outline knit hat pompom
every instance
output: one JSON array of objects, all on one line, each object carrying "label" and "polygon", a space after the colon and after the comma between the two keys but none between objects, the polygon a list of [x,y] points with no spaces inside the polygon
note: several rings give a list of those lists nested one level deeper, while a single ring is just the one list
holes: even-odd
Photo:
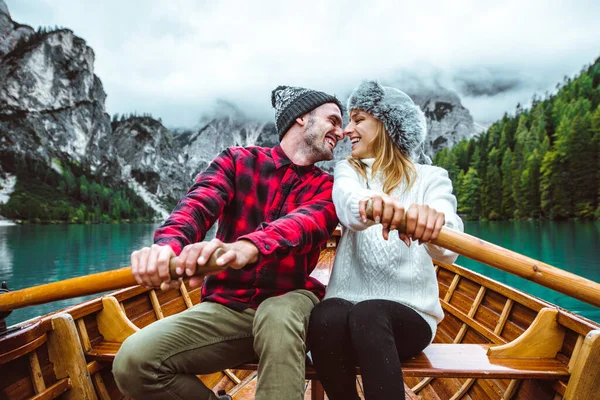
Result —
[{"label": "knit hat pompom", "polygon": [[279,86],[277,86],[271,93],[271,101],[272,107],[276,108],[277,98],[276,94],[286,90],[288,87],[289,86],[281,85]]},{"label": "knit hat pompom", "polygon": [[348,99],[348,110],[358,109],[367,112],[383,123],[388,134],[403,153],[415,161],[423,163],[431,163],[431,159],[424,154],[423,146],[427,133],[426,119],[424,113],[407,94],[396,88],[383,86],[374,81],[363,81],[354,91]]},{"label": "knit hat pompom", "polygon": [[343,107],[340,101],[336,97],[323,92],[301,87],[283,86],[279,86],[271,92],[271,102],[276,111],[275,119],[280,141],[284,135],[292,126],[297,118],[326,103],[335,103],[339,108],[343,115]]}]

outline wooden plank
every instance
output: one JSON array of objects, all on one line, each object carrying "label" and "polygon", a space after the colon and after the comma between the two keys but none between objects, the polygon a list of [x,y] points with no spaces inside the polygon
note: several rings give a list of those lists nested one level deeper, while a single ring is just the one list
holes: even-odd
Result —
[{"label": "wooden plank", "polygon": [[[485,286],[481,286],[479,291],[468,313],[468,317],[472,318],[475,314],[485,294],[486,290]],[[467,331],[467,324],[463,323],[456,337],[454,338],[453,343],[461,343],[463,338]]]},{"label": "wooden plank", "polygon": [[65,392],[70,389],[71,385],[70,381],[67,377],[58,381],[54,384],[49,387],[42,392],[30,398],[30,400],[49,400],[54,399],[58,397]]},{"label": "wooden plank", "polygon": [[35,350],[29,353],[29,360],[30,374],[34,390],[36,394],[43,392],[46,388],[38,357]]},{"label": "wooden plank", "polygon": [[97,399],[92,382],[90,378],[78,334],[72,317],[68,314],[59,314],[52,319],[53,330],[48,333],[48,349],[50,360],[53,364],[56,378],[60,379],[68,377],[72,385],[70,390],[64,394],[64,398],[68,400],[73,400],[86,399],[93,400]]},{"label": "wooden plank", "polygon": [[4,335],[0,341],[0,357],[4,354],[13,350],[19,347],[21,347],[45,334],[48,329],[42,329],[40,320],[30,325],[23,326],[18,330]]},{"label": "wooden plank", "polygon": [[521,304],[537,312],[542,308],[553,305],[514,288],[491,279],[483,275],[457,265],[447,264],[439,264],[446,269],[461,276],[469,279],[509,298],[516,302]]},{"label": "wooden plank", "polygon": [[448,303],[441,299],[441,304],[444,309],[468,325],[473,329],[494,343],[506,343],[505,339],[495,334],[486,328],[478,322],[470,318],[465,314],[452,305]]},{"label": "wooden plank", "polygon": [[88,373],[91,375],[93,375],[99,372],[105,368],[105,365],[102,364],[96,361],[93,361],[87,364]]},{"label": "wooden plank", "polygon": [[451,400],[459,400],[464,396],[466,395],[468,391],[475,382],[476,380],[472,378],[468,378],[463,384],[460,388],[450,399]]},{"label": "wooden plank", "polygon": [[488,353],[489,357],[525,357],[548,358],[554,359],[562,346],[565,334],[565,328],[557,324],[557,318],[558,312],[554,309],[546,308],[541,310],[536,318],[526,331],[519,337],[513,341],[503,345],[490,347]]},{"label": "wooden plank", "polygon": [[[433,381],[429,387],[429,388],[433,389],[440,398],[446,400],[450,399],[453,396],[459,391],[466,379],[452,378],[438,378]],[[466,399],[470,397],[469,395],[465,395]]]},{"label": "wooden plank", "polygon": [[506,303],[507,299],[506,297],[492,290],[487,290],[484,298],[474,317],[477,320],[489,329],[492,330],[496,327]]},{"label": "wooden plank", "polygon": [[571,378],[568,383],[565,395],[565,399],[588,399],[597,398],[598,394],[598,382],[600,382],[600,330],[594,330],[587,335],[577,358],[573,366]]},{"label": "wooden plank", "polygon": [[[509,357],[488,358],[487,351],[490,345],[466,344],[434,344],[429,346],[420,354],[402,362],[402,368],[404,376],[409,377],[421,376],[447,378],[486,378],[509,379],[515,378],[526,379],[562,379],[569,375],[566,365],[557,360],[551,359],[540,359]],[[245,369],[256,370],[258,364],[242,364],[235,369]],[[307,379],[311,379],[316,376],[314,369],[309,367],[305,370]],[[419,392],[416,386],[412,391]],[[360,369],[355,372],[360,375]]]},{"label": "wooden plank", "polygon": [[600,329],[600,324],[596,323],[592,321],[586,320],[579,316],[561,309],[559,312],[558,322],[562,325],[569,329],[574,331],[584,336],[592,330]]},{"label": "wooden plank", "polygon": [[107,362],[112,362],[121,346],[121,342],[117,342],[103,341],[98,344],[93,346],[86,354],[87,358],[90,360],[102,361]]},{"label": "wooden plank", "polygon": [[33,351],[37,348],[44,344],[47,340],[47,334],[44,333],[43,335],[24,345],[19,347],[0,355],[0,365],[7,363],[11,361],[27,354]]},{"label": "wooden plank", "polygon": [[434,342],[439,343],[452,343],[454,339],[457,335],[463,323],[460,319],[449,312],[445,312],[444,320],[439,324]]},{"label": "wooden plank", "polygon": [[199,379],[203,382],[206,387],[214,389],[217,384],[224,378],[227,376],[222,372],[217,372],[215,373],[209,374],[197,375],[198,379]]},{"label": "wooden plank", "polygon": [[169,301],[161,303],[161,307],[162,311],[164,317],[177,314],[186,310],[188,310],[184,300],[181,296]]},{"label": "wooden plank", "polygon": [[564,378],[569,375],[566,365],[556,360],[507,357],[488,358],[487,353],[489,345],[466,344],[431,344],[419,355],[403,362],[403,371],[405,376],[423,376],[457,378],[485,378],[510,379],[514,378],[559,379]]}]

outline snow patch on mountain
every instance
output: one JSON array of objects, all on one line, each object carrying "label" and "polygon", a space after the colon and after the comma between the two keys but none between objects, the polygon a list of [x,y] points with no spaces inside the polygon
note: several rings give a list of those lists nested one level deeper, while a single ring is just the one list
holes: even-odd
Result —
[{"label": "snow patch on mountain", "polygon": [[17,179],[15,175],[9,174],[4,177],[0,176],[0,203],[4,204],[8,202],[10,198],[10,196],[14,191]]},{"label": "snow patch on mountain", "polygon": [[57,172],[62,175],[63,171],[60,162],[56,159],[52,159],[51,166],[51,168]]},{"label": "snow patch on mountain", "polygon": [[169,217],[169,212],[165,208],[160,205],[158,198],[147,190],[140,184],[132,178],[126,182],[130,188],[135,191],[137,195],[141,197],[159,216],[161,220],[165,220]]}]

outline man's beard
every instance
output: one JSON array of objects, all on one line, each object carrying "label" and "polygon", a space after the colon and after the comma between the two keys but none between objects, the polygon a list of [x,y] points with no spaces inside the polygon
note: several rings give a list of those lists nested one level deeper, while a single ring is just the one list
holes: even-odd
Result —
[{"label": "man's beard", "polygon": [[309,115],[306,127],[305,128],[304,142],[307,153],[311,155],[312,158],[318,161],[331,160],[333,157],[332,151],[330,150],[328,145],[326,145],[319,129],[316,125],[314,116]]}]

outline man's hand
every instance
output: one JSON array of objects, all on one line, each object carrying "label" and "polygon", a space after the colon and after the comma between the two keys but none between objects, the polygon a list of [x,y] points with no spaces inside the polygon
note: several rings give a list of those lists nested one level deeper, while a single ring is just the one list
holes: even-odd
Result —
[{"label": "man's hand", "polygon": [[[205,276],[194,276],[198,267],[205,266],[212,255],[216,250],[220,248],[226,252],[217,259],[217,265],[236,269],[240,269],[247,265],[258,261],[259,252],[252,242],[246,240],[242,240],[231,243],[224,243],[217,239],[214,239],[209,242],[201,242],[192,244],[185,246],[178,258],[176,273],[183,276],[184,272],[188,276],[192,277],[190,280],[190,287],[200,286]],[[215,271],[208,274],[216,274],[221,271]]]},{"label": "man's hand", "polygon": [[131,257],[132,274],[139,285],[149,288],[163,287],[166,283],[171,287],[179,287],[180,282],[171,280],[169,272],[169,260],[176,255],[170,246],[160,246],[155,244],[150,247],[146,247],[136,251],[132,252]]}]

